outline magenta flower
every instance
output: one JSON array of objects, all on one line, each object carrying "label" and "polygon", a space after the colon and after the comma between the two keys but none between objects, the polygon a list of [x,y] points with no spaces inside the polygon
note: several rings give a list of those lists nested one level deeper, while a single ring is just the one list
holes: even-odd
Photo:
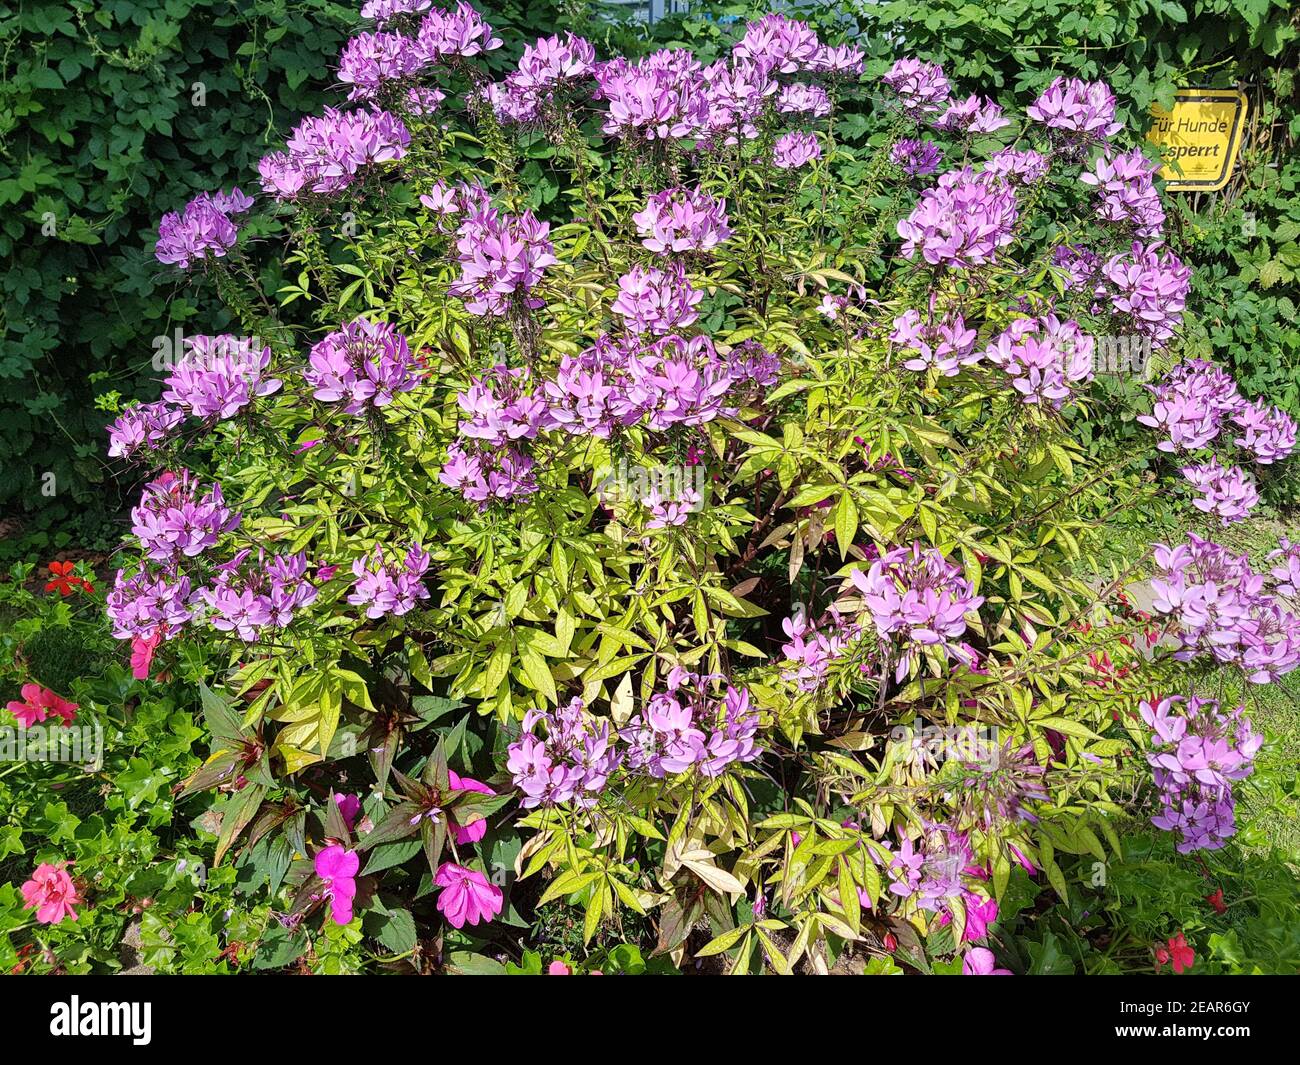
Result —
[{"label": "magenta flower", "polygon": [[164,638],[173,637],[191,618],[189,603],[191,595],[190,578],[166,571],[152,574],[144,570],[128,578],[126,570],[118,569],[114,587],[107,597],[106,611],[113,625],[113,634],[117,639],[149,638],[160,632]]},{"label": "magenta flower", "polygon": [[816,118],[829,116],[832,109],[831,100],[825,89],[818,86],[796,82],[782,86],[778,94],[777,103],[777,112],[783,114],[794,114],[805,115]]},{"label": "magenta flower", "polygon": [[959,641],[966,630],[965,613],[979,609],[985,598],[974,594],[972,583],[964,577],[960,566],[947,560],[937,549],[925,548],[918,542],[911,546],[892,549],[873,562],[867,571],[855,567],[849,574],[852,583],[862,594],[863,604],[881,639],[901,638],[902,652],[896,673],[901,680],[910,663],[913,645],[937,647],[961,661],[969,661],[969,653]]},{"label": "magenta flower", "polygon": [[189,470],[183,470],[179,476],[167,471],[145,486],[140,501],[131,513],[133,533],[138,537],[148,558],[165,562],[198,555],[218,542],[220,535],[240,525],[241,516],[226,507],[220,484],[215,484],[200,498],[198,483]]},{"label": "magenta flower", "polygon": [[430,555],[417,544],[412,544],[404,557],[385,559],[383,545],[377,545],[371,553],[354,561],[352,568],[355,579],[353,590],[346,598],[350,604],[366,607],[366,617],[376,619],[389,615],[400,616],[412,610],[418,601],[429,598],[430,594],[423,582],[431,563]]},{"label": "magenta flower", "polygon": [[195,336],[186,339],[186,350],[164,381],[163,399],[178,406],[199,418],[228,419],[251,404],[254,399],[275,393],[282,385],[282,380],[264,376],[273,355],[270,347],[257,347],[252,339],[227,335],[215,336]]},{"label": "magenta flower", "polygon": [[126,409],[107,429],[110,443],[108,456],[130,459],[138,457],[141,452],[158,450],[185,417],[184,412],[159,401],[157,402],[136,404]]},{"label": "magenta flower", "polygon": [[1244,520],[1259,502],[1258,492],[1252,479],[1239,467],[1223,467],[1213,456],[1208,463],[1182,467],[1179,472],[1202,494],[1192,502],[1197,509],[1220,518],[1224,525]]},{"label": "magenta flower", "polygon": [[985,162],[982,169],[983,174],[996,176],[1005,182],[1012,184],[1031,185],[1043,179],[1049,171],[1050,165],[1048,158],[1039,152],[1032,150],[1018,151],[1010,147],[992,154]]},{"label": "magenta flower", "polygon": [[1113,256],[1101,269],[1102,290],[1109,298],[1114,313],[1129,325],[1133,332],[1150,338],[1154,346],[1160,346],[1173,335],[1181,320],[1191,282],[1191,271],[1172,252],[1161,253],[1158,244],[1144,245],[1134,241],[1129,254]]},{"label": "magenta flower", "polygon": [[769,13],[747,24],[743,37],[733,47],[733,56],[739,60],[746,60],[766,69],[785,74],[816,69],[824,54],[824,48],[815,31],[804,23],[777,13]]},{"label": "magenta flower", "polygon": [[992,952],[986,948],[976,946],[968,951],[963,960],[962,975],[1013,975],[1008,969],[996,968],[996,959]]},{"label": "magenta flower", "polygon": [[1242,435],[1233,440],[1236,445],[1252,452],[1254,461],[1262,465],[1268,465],[1286,458],[1295,450],[1297,439],[1297,425],[1295,420],[1281,408],[1268,406],[1262,401],[1243,403],[1231,413],[1231,420],[1242,429]]},{"label": "magenta flower", "polygon": [[409,133],[401,121],[388,112],[372,107],[345,112],[327,107],[322,116],[305,118],[292,133],[283,152],[270,153],[259,161],[259,171],[264,189],[278,200],[294,200],[304,191],[332,196],[349,187],[373,164],[405,158],[410,141]]},{"label": "magenta flower", "polygon": [[324,883],[325,897],[330,900],[331,917],[336,925],[349,925],[353,918],[353,907],[357,888],[355,879],[360,866],[359,855],[354,851],[345,850],[341,845],[334,844],[324,848],[314,856],[314,870]]},{"label": "magenta flower", "polygon": [[1058,77],[1026,112],[1027,117],[1045,126],[1052,137],[1067,155],[1073,157],[1080,155],[1094,144],[1103,144],[1123,126],[1115,120],[1117,101],[1109,86],[1101,82],[1086,82],[1078,79]]},{"label": "magenta flower", "polygon": [[1025,404],[1041,404],[1059,410],[1078,388],[1093,378],[1095,338],[1083,332],[1075,321],[1062,322],[1050,313],[1038,319],[1016,319],[988,345],[983,358],[1004,370]]},{"label": "magenta flower", "polygon": [[964,942],[972,942],[983,938],[987,935],[988,929],[997,919],[999,908],[995,899],[964,891],[963,897],[965,904],[966,922],[962,938]]},{"label": "magenta flower", "polygon": [[1098,192],[1097,214],[1104,222],[1127,227],[1137,236],[1145,239],[1158,238],[1164,229],[1165,213],[1152,179],[1160,164],[1148,160],[1138,148],[1126,153],[1116,154],[1106,152],[1095,162],[1093,169],[1080,174],[1080,181],[1096,187]]},{"label": "magenta flower", "polygon": [[84,903],[62,863],[57,866],[43,863],[37,866],[30,879],[21,885],[20,889],[24,902],[23,909],[36,909],[37,923],[49,925],[59,924],[66,916],[75,922],[78,918],[74,906]]},{"label": "magenta flower", "polygon": [[158,647],[163,639],[163,633],[161,629],[155,631],[147,637],[137,635],[132,637],[132,644],[130,658],[133,678],[137,680],[145,680],[149,678],[153,661]]},{"label": "magenta flower", "polygon": [[951,102],[940,118],[934,122],[934,128],[952,134],[960,135],[987,134],[1010,125],[1010,120],[1004,117],[1000,105],[972,94],[963,101]]},{"label": "magenta flower", "polygon": [[361,18],[373,20],[379,28],[384,28],[406,16],[412,16],[427,11],[432,5],[432,0],[366,0],[361,9]]},{"label": "magenta flower", "polygon": [[155,256],[160,263],[176,265],[186,271],[194,261],[223,257],[235,244],[238,231],[231,218],[246,211],[253,202],[235,187],[229,195],[203,193],[191,200],[181,213],[171,212],[164,215],[160,223]]},{"label": "magenta flower", "polygon": [[333,798],[338,807],[341,816],[351,832],[363,807],[359,796],[350,794],[336,793]]},{"label": "magenta flower", "polygon": [[957,375],[963,367],[970,366],[980,361],[981,355],[976,349],[976,330],[967,327],[961,315],[955,312],[936,313],[933,301],[927,317],[923,320],[919,311],[911,308],[894,320],[889,339],[913,356],[902,364],[909,370],[923,372],[933,368],[948,378]]},{"label": "magenta flower", "polygon": [[340,53],[338,71],[339,81],[351,87],[348,100],[367,100],[375,97],[385,84],[415,75],[430,62],[412,39],[398,33],[382,32],[362,32],[348,40]]},{"label": "magenta flower", "polygon": [[558,262],[548,236],[550,224],[538,221],[529,210],[519,217],[500,214],[488,204],[483,204],[460,225],[457,246],[462,273],[448,290],[465,301],[466,310],[475,315],[506,315],[511,309],[512,297],[518,292],[527,307],[535,309],[543,303],[529,294],[541,281],[545,268]]},{"label": "magenta flower", "polygon": [[907,177],[914,178],[931,175],[937,171],[942,159],[942,151],[935,142],[908,138],[904,138],[895,143],[890,152],[890,161],[901,169]]},{"label": "magenta flower", "polygon": [[[482,839],[487,831],[487,821],[485,817],[480,818],[463,825],[453,825],[453,838],[458,845],[472,844]],[[450,789],[455,790],[464,790],[489,795],[496,795],[495,791],[483,782],[467,777],[462,777],[453,770],[448,770]]]},{"label": "magenta flower", "polygon": [[452,56],[471,58],[502,47],[502,41],[476,11],[462,0],[458,0],[456,11],[430,10],[420,24],[416,40],[421,53],[430,63]]},{"label": "magenta flower", "polygon": [[499,888],[491,884],[483,873],[446,861],[438,869],[434,879],[435,885],[442,889],[437,902],[437,908],[452,926],[459,929],[468,924],[472,926],[492,920],[501,912],[503,905],[503,894]]},{"label": "magenta flower", "polygon": [[922,62],[912,57],[896,61],[882,81],[893,93],[904,114],[919,119],[938,113],[950,96],[951,88],[940,64]]},{"label": "magenta flower", "polygon": [[908,217],[897,222],[897,233],[903,240],[901,255],[910,260],[919,252],[928,264],[955,269],[965,269],[994,261],[999,249],[1011,244],[1018,210],[1015,191],[993,175],[975,173],[967,168],[942,174],[935,188],[925,190]]}]

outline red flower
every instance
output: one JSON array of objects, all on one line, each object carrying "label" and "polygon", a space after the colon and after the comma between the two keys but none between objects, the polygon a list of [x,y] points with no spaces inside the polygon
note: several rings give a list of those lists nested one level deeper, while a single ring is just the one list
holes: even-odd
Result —
[{"label": "red flower", "polygon": [[1223,889],[1221,887],[1213,893],[1204,897],[1206,902],[1214,909],[1216,913],[1221,915],[1227,913],[1227,907],[1224,900]]},{"label": "red flower", "polygon": [[1169,953],[1172,957],[1174,972],[1179,975],[1186,969],[1190,969],[1195,961],[1195,955],[1193,949],[1187,944],[1183,933],[1179,932],[1176,936],[1168,940]]},{"label": "red flower", "polygon": [[93,593],[93,585],[73,572],[74,566],[72,562],[56,562],[49,563],[48,568],[52,578],[45,586],[45,592],[57,591],[63,596],[68,596],[79,590],[83,590],[88,593]]},{"label": "red flower", "polygon": [[22,701],[9,701],[6,707],[17,719],[22,728],[26,729],[43,722],[49,717],[58,717],[62,719],[66,728],[74,722],[78,706],[36,683],[23,684],[21,689]]}]

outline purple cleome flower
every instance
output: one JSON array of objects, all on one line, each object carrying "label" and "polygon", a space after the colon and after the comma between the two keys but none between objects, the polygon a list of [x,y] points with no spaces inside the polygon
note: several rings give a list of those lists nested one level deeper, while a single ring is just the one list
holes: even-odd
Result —
[{"label": "purple cleome flower", "polygon": [[886,87],[891,90],[903,113],[919,120],[937,114],[948,100],[951,92],[951,87],[940,65],[935,63],[926,63],[913,58],[905,58],[895,62],[888,73],[882,79]]},{"label": "purple cleome flower", "polygon": [[920,201],[908,216],[897,223],[897,234],[905,240],[900,251],[905,258],[912,259],[919,250],[926,263],[951,269],[965,269],[994,261],[999,249],[1011,244],[1018,211],[1015,191],[992,176],[964,168],[943,174],[934,188],[923,191]]},{"label": "purple cleome flower", "polygon": [[674,188],[651,195],[646,207],[632,216],[643,244],[648,250],[662,254],[711,251],[731,236],[725,201],[715,199],[699,189]]},{"label": "purple cleome flower", "polygon": [[430,593],[422,581],[431,564],[430,555],[417,544],[411,544],[404,556],[396,555],[386,560],[383,545],[378,545],[368,554],[354,561],[351,567],[355,578],[352,592],[347,597],[347,603],[366,607],[365,613],[368,618],[375,619],[386,616],[400,616],[414,608],[418,601],[429,598]]},{"label": "purple cleome flower", "polygon": [[1051,314],[1039,318],[1015,320],[989,344],[983,357],[1007,373],[1015,390],[1021,394],[1023,403],[1048,405],[1059,410],[1070,397],[1078,386],[1092,380],[1095,339],[1082,331],[1074,320],[1062,322]]},{"label": "purple cleome flower", "polygon": [[132,531],[139,539],[148,559],[163,562],[174,562],[183,557],[193,557],[216,544],[221,534],[239,527],[241,517],[226,507],[220,484],[214,484],[200,499],[197,481],[187,469],[178,476],[168,471],[145,486],[140,501],[132,511]]},{"label": "purple cleome flower", "polygon": [[255,398],[273,394],[281,388],[281,379],[264,377],[272,356],[270,347],[257,348],[251,339],[228,335],[191,337],[186,339],[186,351],[165,380],[163,399],[200,418],[227,419],[249,406]]},{"label": "purple cleome flower", "polygon": [[1154,705],[1144,700],[1138,708],[1143,720],[1152,730],[1151,747],[1146,756],[1160,794],[1161,812],[1151,820],[1156,827],[1179,834],[1178,851],[1185,854],[1204,849],[1219,849],[1236,833],[1233,785],[1252,774],[1254,757],[1263,742],[1240,706],[1228,713],[1221,711],[1217,700],[1178,696],[1160,700]]},{"label": "purple cleome flower", "polygon": [[231,218],[247,211],[254,202],[236,187],[228,194],[203,193],[191,200],[181,213],[171,212],[164,215],[160,223],[155,258],[161,263],[178,266],[187,271],[193,262],[223,257],[235,245],[238,230]]},{"label": "purple cleome flower", "polygon": [[165,402],[158,401],[133,405],[125,410],[108,428],[110,443],[108,451],[109,456],[130,459],[138,457],[142,451],[155,451],[167,440],[171,433],[185,418],[184,412],[171,407]]},{"label": "purple cleome flower", "polygon": [[935,142],[906,138],[899,140],[890,150],[890,161],[901,169],[907,177],[912,178],[927,176],[936,172],[942,162],[942,150]]},{"label": "purple cleome flower", "polygon": [[862,594],[863,604],[882,640],[899,639],[902,651],[897,670],[898,680],[906,675],[915,646],[938,648],[961,661],[969,661],[969,653],[959,642],[967,627],[965,613],[979,609],[985,598],[974,594],[972,583],[964,577],[960,566],[950,562],[936,549],[924,549],[919,542],[910,546],[895,548],[882,555],[866,571],[856,567],[849,574],[852,583]]},{"label": "purple cleome flower", "polygon": [[312,347],[303,375],[317,400],[334,403],[342,402],[346,413],[356,415],[391,404],[398,394],[414,390],[421,382],[419,365],[411,354],[406,338],[389,324],[372,322],[362,316],[329,334]]}]

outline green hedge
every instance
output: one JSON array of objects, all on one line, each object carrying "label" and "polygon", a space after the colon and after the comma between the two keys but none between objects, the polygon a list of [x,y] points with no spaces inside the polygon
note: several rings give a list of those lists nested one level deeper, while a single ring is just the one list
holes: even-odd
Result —
[{"label": "green hedge", "polygon": [[103,456],[103,415],[94,408],[94,393],[112,390],[134,395],[152,370],[152,339],[197,318],[194,296],[178,290],[151,256],[158,218],[203,189],[248,180],[257,159],[285,123],[320,104],[336,51],[358,18],[353,6],[321,0],[27,0],[0,20],[0,175],[3,335],[0,339],[0,456],[0,505],[13,512],[44,508],[46,523],[102,510],[101,494],[108,471]]}]

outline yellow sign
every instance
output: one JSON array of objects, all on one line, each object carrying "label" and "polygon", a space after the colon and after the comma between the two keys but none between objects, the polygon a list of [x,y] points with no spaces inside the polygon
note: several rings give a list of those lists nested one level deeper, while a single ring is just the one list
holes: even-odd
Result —
[{"label": "yellow sign", "polygon": [[1167,111],[1158,105],[1151,106],[1153,124],[1147,135],[1148,140],[1162,147],[1165,161],[1161,174],[1169,191],[1217,191],[1226,185],[1231,175],[1240,146],[1247,108],[1246,96],[1239,91],[1230,89],[1185,89],[1176,93],[1173,111]]}]

